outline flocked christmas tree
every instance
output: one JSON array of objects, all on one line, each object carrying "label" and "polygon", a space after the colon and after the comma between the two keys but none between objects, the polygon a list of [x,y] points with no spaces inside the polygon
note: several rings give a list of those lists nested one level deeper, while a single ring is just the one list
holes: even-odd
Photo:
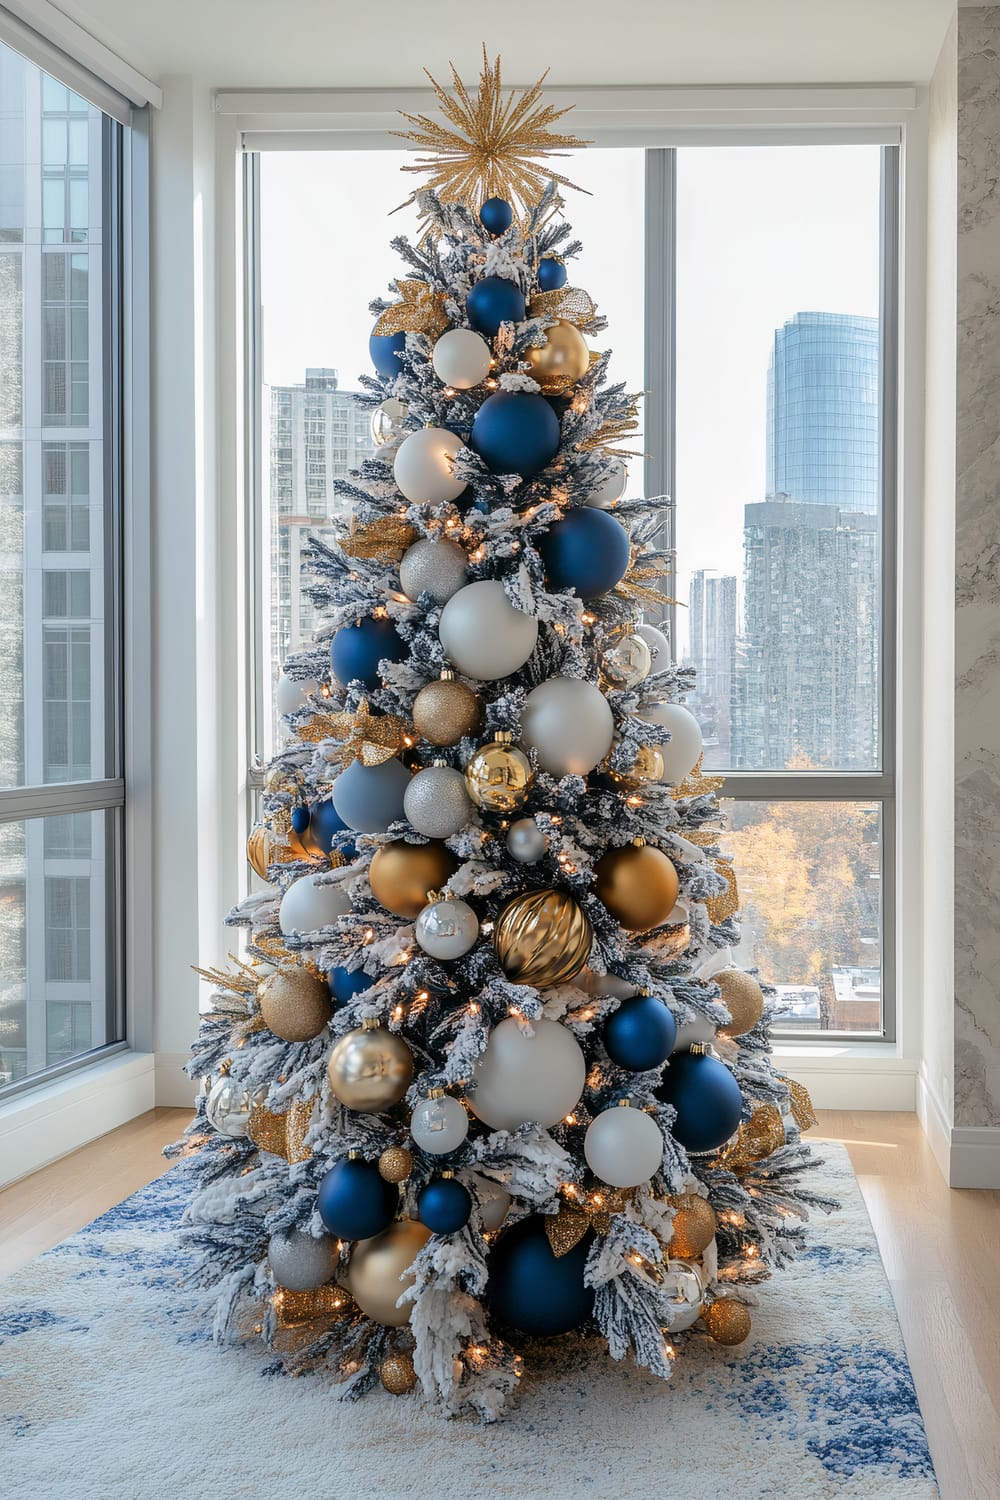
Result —
[{"label": "flocked christmas tree", "polygon": [[338,544],[311,544],[312,594],[322,622],[313,648],[287,661],[276,692],[290,737],[267,771],[263,821],[250,838],[248,858],[265,882],[228,917],[248,931],[246,955],[209,975],[216,987],[189,1069],[206,1083],[183,1147],[196,1178],[184,1232],[199,1251],[195,1281],[211,1291],[218,1337],[263,1337],[282,1369],[328,1368],[352,1393],[413,1388],[445,1411],[497,1416],[519,1376],[527,1338],[577,1331],[667,1378],[685,1339],[745,1340],[755,1285],[796,1253],[808,1205],[828,1204],[802,1186],[809,1097],[773,1069],[767,1033],[774,1002],[728,958],[738,939],[736,879],[719,846],[718,783],[701,775],[699,727],[679,700],[693,687],[691,671],[671,666],[664,637],[637,612],[656,601],[671,559],[656,547],[663,499],[626,500],[622,446],[637,426],[637,397],[608,382],[609,357],[588,347],[605,326],[586,291],[570,284],[566,265],[577,255],[545,157],[577,142],[550,129],[562,113],[540,102],[540,87],[503,96],[498,65],[486,65],[476,93],[437,91],[446,124],[410,119],[432,185],[415,194],[426,230],[418,245],[393,241],[406,269],[376,313],[370,351],[378,378],[364,378],[378,452],[338,488],[354,512]]}]

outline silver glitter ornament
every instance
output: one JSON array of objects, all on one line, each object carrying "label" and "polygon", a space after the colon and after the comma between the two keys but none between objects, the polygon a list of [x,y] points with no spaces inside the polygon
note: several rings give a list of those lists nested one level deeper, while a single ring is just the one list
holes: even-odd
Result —
[{"label": "silver glitter ornament", "polygon": [[507,832],[506,847],[511,856],[520,863],[533,863],[542,858],[547,848],[546,837],[532,818],[522,818],[514,821]]},{"label": "silver glitter ornament", "polygon": [[479,934],[478,918],[472,908],[463,900],[452,898],[442,898],[431,901],[419,914],[415,923],[416,941],[424,952],[441,960],[451,960],[462,956],[474,946]]},{"label": "silver glitter ornament", "polygon": [[447,838],[463,828],[472,814],[472,803],[467,791],[464,775],[441,760],[419,772],[410,781],[404,796],[404,809],[407,820],[417,832],[433,838]]},{"label": "silver glitter ornament", "polygon": [[233,1139],[246,1136],[252,1110],[263,1102],[267,1094],[267,1084],[250,1087],[226,1074],[217,1080],[210,1090],[206,1103],[206,1117],[216,1131]]},{"label": "silver glitter ornament", "polygon": [[371,418],[371,431],[373,440],[378,448],[392,442],[400,442],[407,431],[408,405],[396,397],[390,397],[376,407]]},{"label": "silver glitter ornament", "polygon": [[630,625],[611,635],[601,652],[600,659],[601,672],[608,685],[616,689],[625,689],[638,686],[652,671],[652,654],[647,641]]},{"label": "silver glitter ornament", "polygon": [[338,1259],[337,1241],[329,1235],[316,1237],[303,1230],[294,1228],[272,1234],[268,1247],[268,1259],[276,1284],[288,1290],[302,1292],[316,1289],[332,1279],[336,1271]]},{"label": "silver glitter ornament", "polygon": [[468,556],[461,546],[446,538],[423,538],[409,546],[400,563],[400,581],[402,590],[409,599],[416,601],[424,591],[428,592],[437,603],[444,604],[467,583]]}]

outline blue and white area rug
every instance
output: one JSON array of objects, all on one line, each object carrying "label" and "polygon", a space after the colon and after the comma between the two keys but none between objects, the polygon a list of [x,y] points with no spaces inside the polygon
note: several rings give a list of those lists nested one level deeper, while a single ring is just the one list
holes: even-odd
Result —
[{"label": "blue and white area rug", "polygon": [[937,1495],[924,1429],[891,1298],[868,1217],[844,1147],[824,1144],[823,1188],[842,1201],[840,1213],[815,1223],[813,1246],[795,1267],[762,1286],[750,1341],[738,1353],[694,1340],[683,1350],[670,1385],[577,1344],[563,1342],[525,1375],[512,1416],[492,1427],[438,1419],[409,1398],[377,1393],[346,1406],[320,1377],[265,1377],[260,1350],[218,1350],[189,1312],[173,1233],[187,1197],[181,1165],[0,1285],[0,1493],[8,1500],[356,1500],[578,1497],[799,1500],[920,1500]]}]

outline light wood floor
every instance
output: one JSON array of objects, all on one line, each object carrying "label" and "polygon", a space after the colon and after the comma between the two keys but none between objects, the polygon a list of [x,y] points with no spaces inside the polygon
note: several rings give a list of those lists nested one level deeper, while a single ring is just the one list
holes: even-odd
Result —
[{"label": "light wood floor", "polygon": [[[913,1114],[826,1111],[812,1137],[843,1141],[848,1147],[876,1233],[896,1303],[944,1500],[996,1500],[1000,1493],[1000,1193],[948,1190]],[[6,1274],[64,1238],[169,1168],[158,1152],[181,1133],[189,1112],[161,1107],[0,1193],[0,1275]]]}]

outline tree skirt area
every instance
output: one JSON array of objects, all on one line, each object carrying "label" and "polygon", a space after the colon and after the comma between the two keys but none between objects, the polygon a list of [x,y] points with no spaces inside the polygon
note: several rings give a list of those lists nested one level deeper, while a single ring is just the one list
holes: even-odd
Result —
[{"label": "tree skirt area", "polygon": [[507,1418],[494,1426],[436,1417],[413,1396],[393,1397],[379,1390],[355,1404],[340,1402],[336,1387],[318,1375],[290,1378],[260,1373],[269,1356],[256,1346],[219,1350],[179,1283],[183,1267],[174,1232],[188,1196],[183,1163],[0,1285],[0,1490],[10,1500],[163,1500],[308,1496],[318,1500],[393,1500],[397,1497],[685,1497],[870,1497],[881,1500],[937,1496],[923,1424],[891,1297],[860,1191],[844,1147],[823,1143],[824,1165],[812,1180],[843,1205],[820,1226],[799,1262],[760,1287],[752,1335],[740,1351],[721,1348],[701,1335],[676,1339],[681,1350],[668,1385],[629,1364],[614,1365],[598,1342],[568,1338],[527,1348],[526,1372]]}]

